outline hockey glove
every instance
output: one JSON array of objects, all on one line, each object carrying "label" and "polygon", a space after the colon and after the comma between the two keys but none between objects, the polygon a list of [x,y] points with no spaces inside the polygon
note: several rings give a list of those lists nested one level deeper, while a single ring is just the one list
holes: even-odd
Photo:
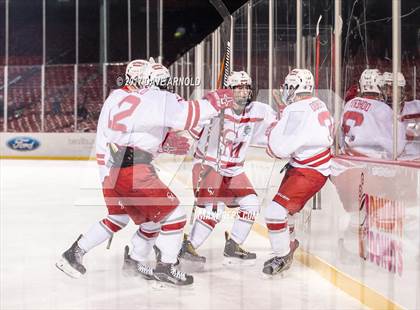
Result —
[{"label": "hockey glove", "polygon": [[160,147],[159,152],[177,155],[186,155],[190,149],[190,145],[188,139],[185,137],[177,135],[177,133],[173,132],[168,132],[165,138]]},{"label": "hockey glove", "polygon": [[222,109],[231,108],[233,107],[235,102],[234,99],[233,90],[231,89],[218,89],[208,93],[204,98],[208,100],[210,103],[218,112],[222,110]]}]

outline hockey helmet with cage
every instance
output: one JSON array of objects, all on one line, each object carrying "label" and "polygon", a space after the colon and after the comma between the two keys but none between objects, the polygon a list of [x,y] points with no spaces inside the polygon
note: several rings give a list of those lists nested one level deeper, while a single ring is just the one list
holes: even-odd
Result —
[{"label": "hockey helmet with cage", "polygon": [[234,97],[236,103],[242,106],[247,104],[251,101],[252,97],[252,80],[248,74],[244,71],[232,71],[227,80],[227,87],[228,87],[234,90]]},{"label": "hockey helmet with cage", "polygon": [[166,67],[159,63],[150,63],[146,70],[145,75],[146,79],[146,83],[148,87],[154,86],[165,90],[168,88],[168,84],[171,77],[169,71]]},{"label": "hockey helmet with cage", "polygon": [[281,90],[283,99],[281,100],[286,104],[290,104],[294,102],[297,95],[305,95],[309,96],[312,95],[314,88],[314,79],[312,74],[309,70],[305,69],[293,69],[286,77],[283,85]]},{"label": "hockey helmet with cage", "polygon": [[137,59],[132,61],[127,65],[125,73],[125,85],[128,85],[133,86],[139,88],[144,87],[145,82],[145,78],[144,74],[149,64],[149,62],[145,60],[141,59]]},{"label": "hockey helmet with cage", "polygon": [[[386,101],[388,105],[392,105],[393,82],[393,73],[389,72],[384,72],[383,75],[384,80],[385,88]],[[405,101],[405,91],[406,81],[404,76],[401,72],[397,72],[397,84],[400,89],[400,97],[399,101],[401,102]]]},{"label": "hockey helmet with cage", "polygon": [[377,69],[365,69],[361,75],[359,81],[360,92],[363,94],[375,94],[379,95],[384,96],[384,78],[380,71]]}]

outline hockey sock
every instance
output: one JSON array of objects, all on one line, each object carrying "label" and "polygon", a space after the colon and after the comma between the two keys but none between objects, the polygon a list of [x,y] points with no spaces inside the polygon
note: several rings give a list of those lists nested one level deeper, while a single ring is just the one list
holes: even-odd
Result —
[{"label": "hockey sock", "polygon": [[239,199],[238,203],[240,206],[238,213],[233,225],[231,232],[231,237],[236,243],[241,244],[245,241],[251,229],[258,211],[259,211],[259,203],[258,199],[256,195],[249,195]]},{"label": "hockey sock", "polygon": [[146,261],[149,255],[159,233],[160,225],[156,223],[152,222],[141,224],[139,228],[133,236],[132,241],[133,248],[130,257],[135,260],[141,262]]},{"label": "hockey sock", "polygon": [[82,237],[78,242],[79,247],[83,249],[86,252],[97,246],[105,241],[110,238],[113,233],[118,231],[122,228],[126,226],[129,220],[128,215],[109,215],[108,217],[97,223],[92,226]]},{"label": "hockey sock", "polygon": [[209,236],[213,230],[216,224],[216,221],[211,219],[204,219],[198,218],[195,222],[193,227],[189,236],[189,240],[190,240],[194,248],[196,249],[202,245]]},{"label": "hockey sock", "polygon": [[177,262],[177,258],[181,247],[183,236],[183,230],[186,223],[186,215],[185,211],[183,207],[178,206],[165,220],[161,222],[162,226],[159,234],[156,240],[156,246],[160,249],[161,253],[161,261],[164,263],[169,263],[173,264]]},{"label": "hockey sock", "polygon": [[290,236],[287,223],[287,219],[288,213],[287,209],[275,202],[273,200],[266,209],[265,219],[268,230],[268,233],[273,252],[277,256],[284,256],[288,254],[290,250]]}]

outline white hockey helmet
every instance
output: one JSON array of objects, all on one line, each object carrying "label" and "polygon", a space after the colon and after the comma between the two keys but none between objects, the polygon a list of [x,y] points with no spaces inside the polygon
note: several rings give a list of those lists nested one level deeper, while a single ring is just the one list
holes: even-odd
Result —
[{"label": "white hockey helmet", "polygon": [[148,66],[149,62],[145,60],[141,59],[137,59],[132,61],[127,65],[125,75],[125,85],[129,85],[134,86],[139,88],[144,86],[145,78],[144,74]]},{"label": "white hockey helmet", "polygon": [[[392,106],[393,83],[393,74],[390,72],[384,72],[383,76],[384,80],[385,87],[386,103],[391,106]],[[406,81],[404,75],[400,72],[399,71],[397,75],[398,81],[397,79],[398,86],[400,89],[400,95],[399,102],[401,103],[405,101],[405,91],[404,89],[406,85]]]},{"label": "white hockey helmet", "polygon": [[146,81],[147,86],[155,86],[161,89],[167,89],[168,87],[168,83],[171,77],[169,71],[166,67],[159,63],[149,63],[149,65],[148,65],[145,73]]},{"label": "white hockey helmet", "polygon": [[[392,86],[393,82],[393,74],[390,72],[384,72],[383,75],[384,79],[384,83],[387,85],[388,85]],[[401,87],[405,87],[406,85],[406,81],[404,75],[400,72],[398,72],[398,86]]]},{"label": "white hockey helmet", "polygon": [[287,104],[293,103],[295,101],[296,95],[312,95],[314,88],[314,79],[312,74],[309,70],[305,69],[293,69],[286,77],[284,83],[282,87],[282,95],[284,103]]},{"label": "white hockey helmet", "polygon": [[[252,80],[248,74],[244,71],[232,71],[227,80],[227,87],[228,87],[234,90],[234,97],[236,103],[243,106],[247,104],[251,101],[252,95]],[[236,88],[241,88],[236,90]]]},{"label": "white hockey helmet", "polygon": [[360,92],[363,94],[368,93],[372,93],[380,95],[384,95],[384,80],[383,76],[379,70],[377,69],[365,69],[361,75],[359,81]]}]

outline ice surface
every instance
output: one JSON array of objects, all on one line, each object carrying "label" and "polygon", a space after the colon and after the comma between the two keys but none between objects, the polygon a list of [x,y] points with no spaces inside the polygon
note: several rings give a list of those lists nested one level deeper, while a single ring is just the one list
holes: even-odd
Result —
[{"label": "ice surface", "polygon": [[[192,288],[172,288],[161,290],[154,289],[151,283],[137,278],[125,278],[121,273],[124,245],[128,244],[136,228],[131,224],[115,236],[110,250],[105,249],[105,244],[94,249],[85,256],[85,264],[88,270],[85,276],[77,280],[69,278],[53,266],[63,251],[71,245],[78,236],[89,228],[91,224],[103,218],[106,213],[101,196],[95,162],[59,161],[0,160],[1,240],[1,309],[287,309],[360,309],[364,306],[335,287],[312,270],[295,261],[285,278],[263,279],[261,271],[263,262],[269,258],[269,241],[255,232],[251,233],[245,245],[247,249],[258,252],[256,266],[242,268],[236,267],[228,268],[222,265],[224,240],[223,231],[231,227],[231,222],[227,221],[221,223],[207,242],[199,249],[199,253],[207,256],[208,262],[204,271],[194,274],[195,282]],[[172,180],[174,192],[182,196],[193,195],[179,182]]]}]

